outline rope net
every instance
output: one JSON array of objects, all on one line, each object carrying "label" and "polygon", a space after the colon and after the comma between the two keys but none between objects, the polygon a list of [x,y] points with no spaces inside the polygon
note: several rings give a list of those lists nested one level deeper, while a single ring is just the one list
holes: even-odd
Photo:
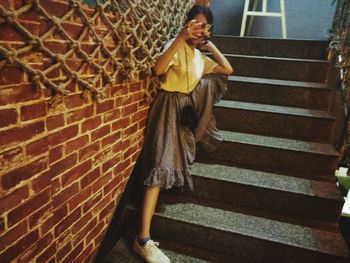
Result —
[{"label": "rope net", "polygon": [[[0,41],[0,61],[5,59],[8,63],[19,65],[31,78],[38,88],[50,88],[54,93],[67,94],[69,85],[78,84],[81,90],[90,92],[92,97],[98,100],[103,97],[103,89],[108,85],[134,80],[141,78],[149,80],[152,78],[152,69],[156,58],[164,44],[182,28],[185,15],[192,5],[192,1],[172,0],[91,0],[90,6],[83,3],[79,0],[26,0],[24,5],[16,9],[0,5],[0,26],[9,28],[15,31],[21,41]],[[35,22],[40,27],[33,29]],[[33,23],[28,23],[28,19],[32,19]]]}]

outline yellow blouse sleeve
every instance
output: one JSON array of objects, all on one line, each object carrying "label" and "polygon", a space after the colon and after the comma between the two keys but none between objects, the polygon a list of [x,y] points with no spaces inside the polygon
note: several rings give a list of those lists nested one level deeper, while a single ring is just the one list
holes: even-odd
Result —
[{"label": "yellow blouse sleeve", "polygon": [[[177,62],[178,57],[178,53],[175,53],[172,59],[171,59],[164,72],[166,73],[169,69],[170,67],[174,66]],[[175,39],[172,39],[168,42],[167,42],[163,49],[163,50],[161,54],[162,54],[168,49]]]},{"label": "yellow blouse sleeve", "polygon": [[209,74],[214,72],[214,68],[218,65],[215,61],[208,57],[204,54],[202,52],[202,58],[204,62],[204,68],[203,75]]}]

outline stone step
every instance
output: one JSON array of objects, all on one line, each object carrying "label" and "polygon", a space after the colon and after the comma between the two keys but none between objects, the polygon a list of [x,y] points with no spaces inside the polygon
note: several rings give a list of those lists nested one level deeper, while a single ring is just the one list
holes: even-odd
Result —
[{"label": "stone step", "polygon": [[254,56],[230,54],[224,54],[234,69],[234,75],[239,76],[255,77],[260,78],[279,79],[296,81],[315,82],[325,82],[325,78],[328,65],[328,62],[323,60],[312,60],[289,58],[272,57]]},{"label": "stone step", "polygon": [[[231,255],[226,255],[212,251],[207,251],[200,248],[194,246],[190,246],[186,244],[182,244],[178,242],[171,241],[165,238],[161,238],[157,237],[155,241],[160,243],[159,248],[168,256],[172,263],[198,263],[221,262],[249,263],[254,263],[246,259],[239,258]],[[107,260],[103,263],[126,263],[124,262],[132,263],[145,262],[137,254],[132,251],[132,241],[136,234],[136,230],[128,228],[125,232],[125,237],[119,240],[113,249],[108,256]]]},{"label": "stone step", "polygon": [[264,38],[246,37],[242,38],[242,37],[219,35],[213,35],[212,41],[219,49],[222,53],[229,53],[247,55],[263,56],[282,57],[294,58],[315,59],[325,60],[328,46],[328,41],[308,40],[280,39]]},{"label": "stone step", "polygon": [[[157,209],[153,217],[152,230],[153,236],[191,246],[201,247],[202,249],[246,259],[252,262],[302,262],[306,263],[311,262],[325,263],[334,262],[348,262],[349,256],[345,243],[342,237],[339,233],[333,233],[286,223],[264,218],[257,217],[210,207],[203,206],[191,203],[178,203],[174,204],[161,204]],[[134,208],[128,208],[127,221],[130,226],[135,227],[140,217]],[[235,262],[233,261],[221,261],[224,262]]]},{"label": "stone step", "polygon": [[335,118],[331,116],[328,112],[323,111],[281,106],[243,102],[228,100],[222,100],[214,106],[214,114],[217,119],[217,125],[219,129],[231,131],[251,133],[263,135],[297,139],[319,142],[329,142],[331,137],[335,121]]},{"label": "stone step", "polygon": [[263,171],[310,179],[328,181],[334,182],[334,172],[337,166],[339,155],[333,145],[329,144],[304,141],[272,137],[234,132],[222,131],[223,141],[218,150],[212,153],[207,153],[203,151],[199,150],[197,156],[197,160],[204,163],[219,164]]},{"label": "stone step", "polygon": [[228,90],[224,97],[224,99],[250,102],[285,106],[323,110],[328,110],[331,102],[333,90],[326,87],[325,83],[304,82],[259,78],[235,76],[229,76]]},{"label": "stone step", "polygon": [[[238,207],[251,208],[286,216],[288,221],[290,217],[302,219],[294,222],[311,224],[313,221],[303,220],[308,218],[320,221],[336,222],[341,212],[344,201],[343,196],[337,188],[335,183],[331,183],[300,178],[278,174],[221,165],[198,163],[194,163],[191,168],[191,173],[193,177],[195,190],[187,193],[189,195],[200,200],[211,200],[220,203],[225,203],[230,206],[225,206],[232,210]],[[329,224],[324,228],[329,229]],[[283,216],[278,218],[284,220]],[[322,228],[323,224],[318,224]]]}]

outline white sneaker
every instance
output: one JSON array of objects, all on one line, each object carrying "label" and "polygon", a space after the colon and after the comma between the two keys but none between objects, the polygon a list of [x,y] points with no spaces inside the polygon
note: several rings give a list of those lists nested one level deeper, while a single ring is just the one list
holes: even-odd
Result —
[{"label": "white sneaker", "polygon": [[170,263],[170,261],[168,257],[158,248],[159,244],[159,243],[152,240],[147,241],[145,245],[141,246],[138,242],[136,237],[133,244],[133,250],[143,258],[146,262],[151,263]]}]

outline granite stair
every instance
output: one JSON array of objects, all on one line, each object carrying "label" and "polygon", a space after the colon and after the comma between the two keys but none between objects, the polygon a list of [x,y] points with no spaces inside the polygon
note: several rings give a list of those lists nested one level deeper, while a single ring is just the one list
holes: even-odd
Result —
[{"label": "granite stair", "polygon": [[[224,97],[214,108],[217,125],[222,133],[223,141],[219,149],[212,153],[206,153],[199,147],[191,171],[195,187],[194,191],[174,189],[162,191],[152,223],[151,231],[154,239],[160,242],[160,246],[173,262],[221,262],[254,263],[276,262],[283,263],[334,263],[350,262],[350,255],[338,225],[338,220],[344,200],[336,185],[334,174],[340,155],[331,142],[335,119],[330,112],[333,90],[328,88],[325,81],[328,64],[326,58],[327,42],[310,40],[291,40],[222,36],[214,36],[213,41],[235,67],[235,75],[228,78],[228,90]],[[130,201],[124,214],[125,227],[123,235],[108,257],[106,263],[133,262],[143,262],[130,248],[139,224],[139,204],[141,193],[135,194],[135,200]]]}]

